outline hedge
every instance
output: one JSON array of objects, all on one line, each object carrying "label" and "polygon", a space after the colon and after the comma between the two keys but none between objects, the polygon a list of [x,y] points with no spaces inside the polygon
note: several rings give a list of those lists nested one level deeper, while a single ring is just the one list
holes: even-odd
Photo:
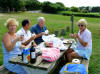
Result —
[{"label": "hedge", "polygon": [[71,16],[71,15],[83,17],[93,17],[100,18],[100,14],[98,13],[85,13],[75,12],[63,11],[58,13],[66,16]]}]

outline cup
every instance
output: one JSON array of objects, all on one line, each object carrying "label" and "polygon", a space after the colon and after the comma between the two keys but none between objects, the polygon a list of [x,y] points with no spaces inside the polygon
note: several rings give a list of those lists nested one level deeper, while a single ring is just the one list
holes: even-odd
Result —
[{"label": "cup", "polygon": [[20,35],[21,41],[25,40],[24,39],[24,35]]},{"label": "cup", "polygon": [[45,30],[45,34],[48,34],[50,32],[47,30]]}]

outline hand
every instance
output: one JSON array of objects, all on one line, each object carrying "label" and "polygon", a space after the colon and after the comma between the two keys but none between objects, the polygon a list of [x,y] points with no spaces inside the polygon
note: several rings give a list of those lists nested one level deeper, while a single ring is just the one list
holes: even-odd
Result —
[{"label": "hand", "polygon": [[21,41],[25,40],[24,39],[24,35],[21,35],[20,38]]},{"label": "hand", "polygon": [[32,40],[36,38],[36,34],[33,34],[31,37]]},{"label": "hand", "polygon": [[78,34],[76,33],[74,33],[74,38],[78,38]]},{"label": "hand", "polygon": [[32,45],[35,47],[37,47],[37,44],[35,43]]},{"label": "hand", "polygon": [[21,47],[21,49],[26,48],[28,47],[24,45],[21,45],[20,49]]},{"label": "hand", "polygon": [[47,30],[45,30],[45,34],[48,34],[50,32]]},{"label": "hand", "polygon": [[45,35],[46,33],[45,32],[41,32],[41,35]]},{"label": "hand", "polygon": [[20,36],[15,38],[17,39],[15,40],[19,41],[23,41],[24,40],[24,36]]},{"label": "hand", "polygon": [[73,36],[72,32],[71,34],[69,34],[70,37],[74,37]]}]

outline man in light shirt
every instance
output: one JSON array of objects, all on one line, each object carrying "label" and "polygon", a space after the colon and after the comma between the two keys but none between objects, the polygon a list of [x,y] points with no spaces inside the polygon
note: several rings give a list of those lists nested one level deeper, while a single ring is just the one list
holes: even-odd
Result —
[{"label": "man in light shirt", "polygon": [[69,62],[71,62],[73,58],[85,58],[89,60],[92,52],[92,37],[91,33],[87,28],[87,21],[84,19],[80,19],[78,22],[79,31],[77,35],[77,33],[73,34],[70,34],[71,37],[76,38],[77,42],[77,47],[72,49],[68,49],[65,55],[66,55],[66,59],[67,58]]},{"label": "man in light shirt", "polygon": [[18,36],[22,36],[20,35],[24,36],[24,41],[23,39],[22,44],[28,47],[32,46],[31,45],[31,42],[34,42],[34,47],[36,47],[37,46],[35,42],[34,41],[34,40],[36,36],[34,33],[34,35],[32,34],[31,33],[29,30],[31,26],[31,22],[27,19],[24,19],[22,22],[22,28],[21,29],[17,31],[16,35]]}]

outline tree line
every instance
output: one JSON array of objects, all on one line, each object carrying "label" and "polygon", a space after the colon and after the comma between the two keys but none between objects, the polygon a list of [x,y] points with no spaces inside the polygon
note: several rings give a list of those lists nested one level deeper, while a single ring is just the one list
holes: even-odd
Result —
[{"label": "tree line", "polygon": [[48,1],[42,2],[44,3],[37,1],[39,0],[0,0],[0,10],[5,11],[10,11],[8,12],[13,11],[17,11],[15,12],[20,11],[24,11],[29,10],[27,11],[34,10],[41,10],[42,12],[49,13],[57,13],[61,11],[65,11],[80,12],[84,13],[93,12],[100,12],[100,6],[94,7],[88,7],[90,6],[86,7],[75,7],[73,6],[69,8],[70,7],[65,7],[63,3],[60,2],[52,3]]}]

